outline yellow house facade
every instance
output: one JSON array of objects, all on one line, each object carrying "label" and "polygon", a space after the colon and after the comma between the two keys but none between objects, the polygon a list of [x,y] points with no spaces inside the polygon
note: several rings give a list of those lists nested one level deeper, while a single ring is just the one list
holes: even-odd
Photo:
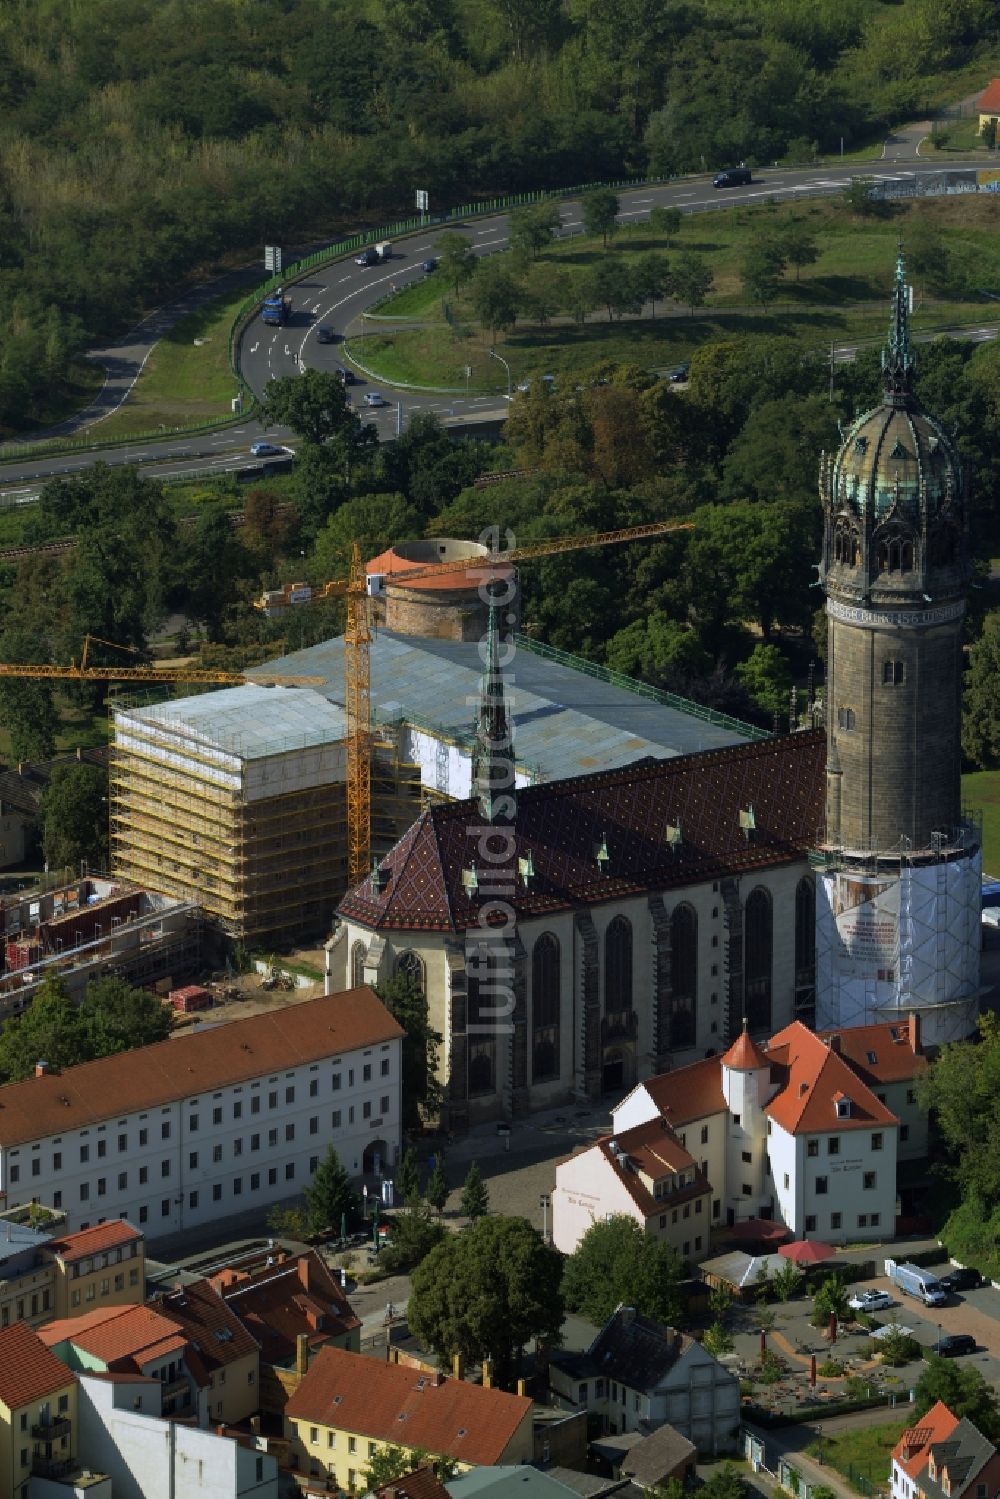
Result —
[{"label": "yellow house facade", "polygon": [[41,1341],[35,1332],[22,1321],[0,1331],[0,1494],[11,1499],[27,1499],[31,1476],[59,1478],[75,1464],[77,1428],[77,1384],[75,1376]]}]

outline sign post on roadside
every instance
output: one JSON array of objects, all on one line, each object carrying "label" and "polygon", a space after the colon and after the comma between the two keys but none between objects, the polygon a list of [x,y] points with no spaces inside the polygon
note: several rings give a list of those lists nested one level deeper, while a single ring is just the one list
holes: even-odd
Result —
[{"label": "sign post on roadside", "polygon": [[418,189],[416,192],[416,207],[421,216],[421,223],[423,223],[425,217],[429,210],[429,194],[427,190],[422,190]]},{"label": "sign post on roadside", "polygon": [[280,246],[268,245],[265,248],[265,269],[269,272],[275,275],[280,275],[282,271],[282,250]]}]

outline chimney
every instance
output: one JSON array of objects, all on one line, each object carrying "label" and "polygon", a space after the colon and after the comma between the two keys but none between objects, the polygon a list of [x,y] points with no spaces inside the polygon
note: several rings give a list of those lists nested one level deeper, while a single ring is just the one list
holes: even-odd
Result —
[{"label": "chimney", "polygon": [[482,1387],[488,1389],[493,1388],[493,1369],[492,1360],[488,1358],[483,1361],[482,1370]]},{"label": "chimney", "polygon": [[842,1040],[839,1034],[830,1035],[829,1042],[829,1047],[831,1051],[840,1054],[842,1050]]},{"label": "chimney", "polygon": [[461,1353],[457,1352],[453,1354],[452,1363],[452,1371],[453,1377],[457,1380],[462,1380],[465,1376],[465,1368],[464,1359]]},{"label": "chimney", "polygon": [[250,1427],[251,1431],[255,1436],[260,1434],[261,1428],[261,1418],[259,1414],[251,1417],[250,1420]]},{"label": "chimney", "polygon": [[432,1382],[435,1388],[440,1387],[444,1381],[444,1373],[439,1369],[434,1371]]},{"label": "chimney", "polygon": [[[35,1077],[41,1077],[47,1075],[50,1070],[48,1061],[40,1060],[35,1063]],[[911,1017],[911,1026],[913,1021],[915,1017]]]},{"label": "chimney", "polygon": [[307,1334],[301,1333],[296,1336],[296,1345],[295,1368],[298,1375],[303,1375],[308,1371],[309,1357]]},{"label": "chimney", "polygon": [[218,1424],[215,1429],[215,1434],[223,1438],[226,1434],[226,1428],[224,1424]]},{"label": "chimney", "polygon": [[303,1288],[308,1292],[310,1288],[310,1254],[302,1254],[298,1260],[298,1278]]},{"label": "chimney", "polygon": [[516,1392],[518,1396],[525,1397],[527,1394],[526,1379],[520,1376],[517,1381]]},{"label": "chimney", "polygon": [[909,1044],[914,1055],[920,1055],[922,1051],[920,1028],[920,1016],[912,1011],[908,1016]]}]

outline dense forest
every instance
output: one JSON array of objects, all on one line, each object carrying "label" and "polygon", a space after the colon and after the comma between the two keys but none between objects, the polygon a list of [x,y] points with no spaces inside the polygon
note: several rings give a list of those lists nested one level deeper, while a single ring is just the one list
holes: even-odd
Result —
[{"label": "dense forest", "polygon": [[742,160],[801,159],[854,144],[949,92],[941,77],[995,48],[1000,30],[999,0],[638,0],[305,0],[2,0],[0,27],[0,430],[18,431],[42,419],[81,350],[106,340],[200,269],[282,242],[405,211],[417,186],[430,190],[433,209],[487,194],[644,173],[670,174]]}]

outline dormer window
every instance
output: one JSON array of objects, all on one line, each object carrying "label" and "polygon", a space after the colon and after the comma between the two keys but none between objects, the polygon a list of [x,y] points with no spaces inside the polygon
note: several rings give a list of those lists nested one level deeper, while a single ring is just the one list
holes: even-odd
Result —
[{"label": "dormer window", "polygon": [[756,827],[754,809],[752,804],[745,809],[740,808],[739,815],[739,825],[747,840],[749,841]]},{"label": "dormer window", "polygon": [[843,1095],[836,1097],[836,1114],[838,1119],[847,1119],[851,1117],[851,1100]]}]

